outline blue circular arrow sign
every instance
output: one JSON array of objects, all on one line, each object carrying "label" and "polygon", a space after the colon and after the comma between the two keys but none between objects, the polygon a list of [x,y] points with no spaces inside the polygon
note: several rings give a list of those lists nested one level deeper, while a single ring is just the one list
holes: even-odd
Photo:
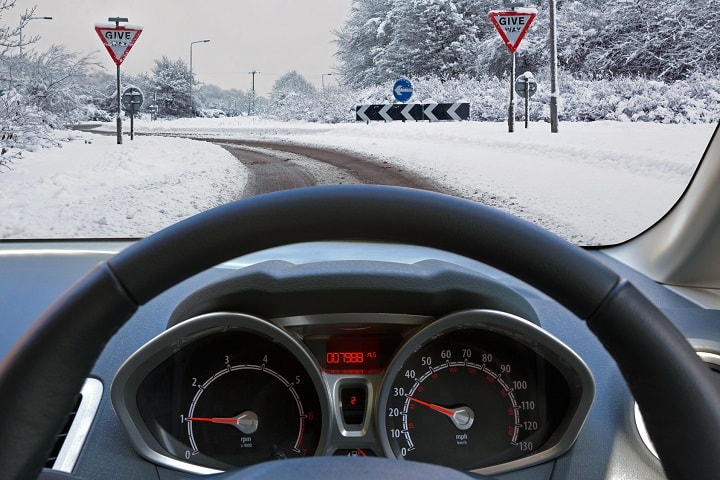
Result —
[{"label": "blue circular arrow sign", "polygon": [[409,79],[401,78],[396,81],[393,87],[393,94],[396,100],[400,102],[405,102],[411,98],[413,94],[414,89],[412,84]]}]

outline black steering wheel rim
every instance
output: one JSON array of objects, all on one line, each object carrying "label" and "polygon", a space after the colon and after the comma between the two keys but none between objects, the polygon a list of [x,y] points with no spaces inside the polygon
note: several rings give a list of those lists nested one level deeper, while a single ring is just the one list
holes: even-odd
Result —
[{"label": "black steering wheel rim", "polygon": [[514,275],[548,294],[586,322],[614,357],[638,403],[669,478],[701,477],[720,468],[720,459],[715,450],[720,441],[720,391],[681,333],[636,289],[588,253],[531,224],[479,204],[439,194],[395,187],[363,186],[338,186],[291,190],[247,199],[213,209],[181,222],[135,244],[94,269],[73,286],[39,318],[0,365],[0,436],[6,446],[0,451],[0,471],[6,479],[36,478],[76,395],[107,341],[143,304],[184,279],[227,260],[274,246],[317,240],[360,240],[413,244],[441,249],[473,258]]}]

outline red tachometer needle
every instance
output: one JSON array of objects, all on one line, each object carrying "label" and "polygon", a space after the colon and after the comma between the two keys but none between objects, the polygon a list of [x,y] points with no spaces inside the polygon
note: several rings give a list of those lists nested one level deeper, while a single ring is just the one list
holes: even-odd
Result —
[{"label": "red tachometer needle", "polygon": [[189,417],[185,420],[193,422],[202,422],[232,425],[245,434],[250,434],[255,433],[259,424],[259,420],[257,414],[251,411],[246,411],[234,417]]},{"label": "red tachometer needle", "polygon": [[237,424],[237,417],[225,418],[215,417],[211,418],[199,417],[191,417],[186,419],[189,421],[194,421],[203,422],[216,423]]},{"label": "red tachometer needle", "polygon": [[442,407],[438,405],[420,400],[413,397],[408,397],[410,400],[439,412],[452,417],[455,415],[455,411]]}]

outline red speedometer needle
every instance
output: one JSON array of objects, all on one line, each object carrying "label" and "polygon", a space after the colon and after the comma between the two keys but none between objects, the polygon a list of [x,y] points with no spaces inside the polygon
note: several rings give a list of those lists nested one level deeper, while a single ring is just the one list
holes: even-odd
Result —
[{"label": "red speedometer needle", "polygon": [[458,430],[466,430],[470,428],[474,421],[474,412],[470,407],[464,406],[452,409],[449,409],[429,402],[423,401],[413,397],[408,396],[407,398],[411,401],[415,402],[447,416]]},{"label": "red speedometer needle", "polygon": [[421,400],[417,399],[413,397],[408,397],[410,400],[439,412],[451,417],[455,416],[455,411],[450,409],[445,408],[438,405]]}]

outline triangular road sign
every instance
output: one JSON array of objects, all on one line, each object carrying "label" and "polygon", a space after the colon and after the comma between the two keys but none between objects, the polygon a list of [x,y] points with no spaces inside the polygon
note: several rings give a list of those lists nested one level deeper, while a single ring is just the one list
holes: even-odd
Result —
[{"label": "triangular road sign", "polygon": [[490,11],[489,18],[499,33],[503,41],[510,51],[514,53],[518,48],[529,28],[536,16],[537,11],[533,9],[520,9],[511,11]]},{"label": "triangular road sign", "polygon": [[130,25],[122,26],[117,26],[110,24],[96,24],[95,29],[100,38],[114,62],[118,66],[122,63],[142,31],[142,27]]}]

